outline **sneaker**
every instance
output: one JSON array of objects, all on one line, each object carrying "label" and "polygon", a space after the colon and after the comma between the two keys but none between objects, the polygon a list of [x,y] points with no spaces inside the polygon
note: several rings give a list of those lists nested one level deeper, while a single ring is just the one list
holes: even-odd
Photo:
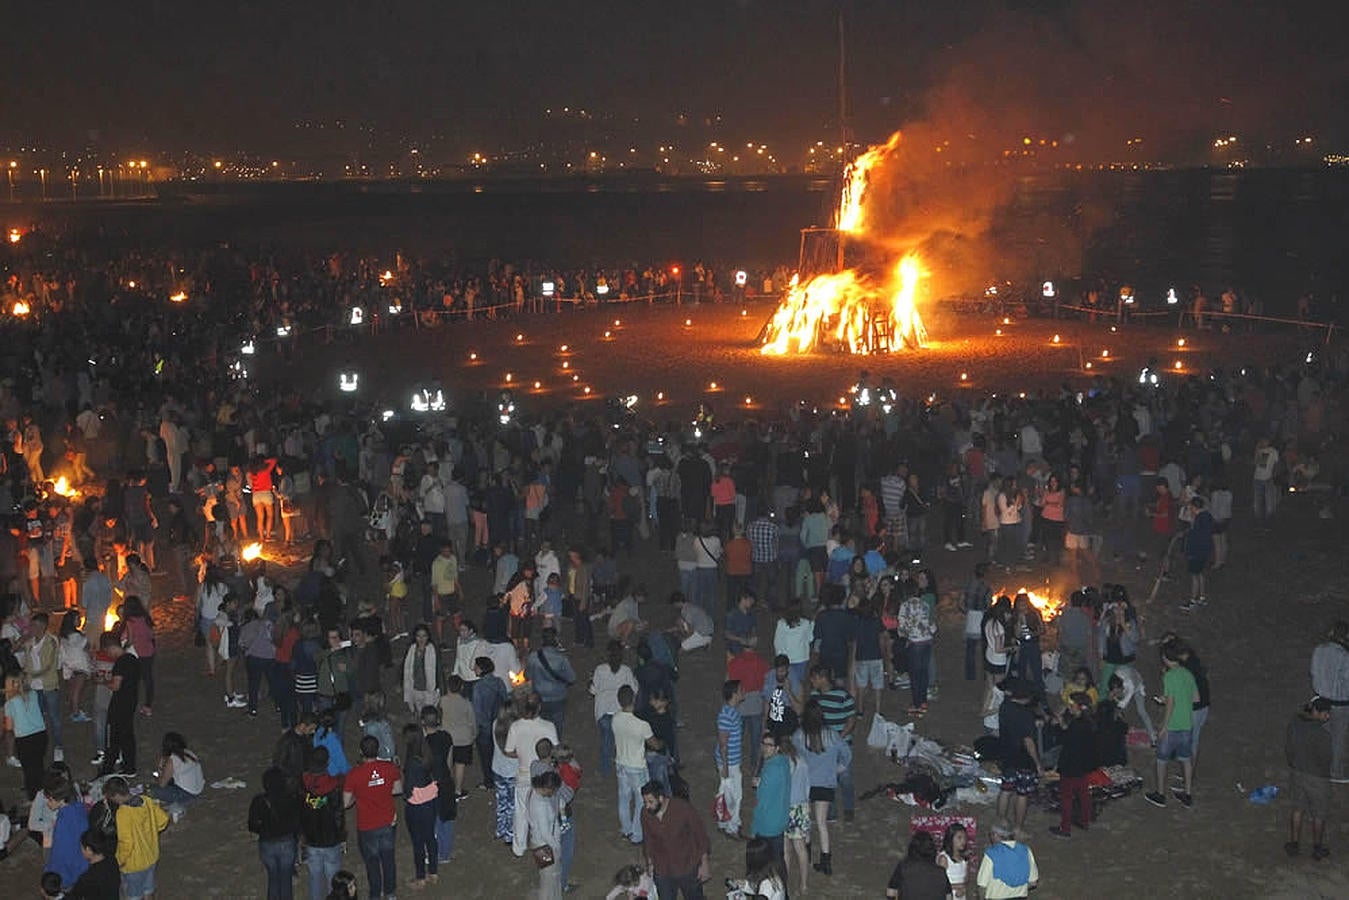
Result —
[{"label": "sneaker", "polygon": [[1194,803],[1192,795],[1182,790],[1173,789],[1172,794],[1180,803],[1185,809],[1193,809]]},{"label": "sneaker", "polygon": [[144,706],[144,705],[140,707],[139,712],[140,715],[147,718],[152,717],[152,708],[149,706]]},{"label": "sneaker", "polygon": [[966,541],[959,541],[956,546],[960,549],[969,549],[974,546],[972,542]]},{"label": "sneaker", "polygon": [[70,717],[70,721],[76,723],[85,723],[91,721],[91,717],[81,710],[78,710]]},{"label": "sneaker", "polygon": [[957,546],[952,543],[948,542],[944,544],[944,549],[953,552],[957,550]]},{"label": "sneaker", "polygon": [[53,749],[53,762],[64,762],[64,750],[60,746]]},{"label": "sneaker", "polygon": [[1163,808],[1168,804],[1165,796],[1158,792],[1148,792],[1143,795],[1145,800],[1156,807]]},{"label": "sneaker", "polygon": [[465,791],[461,791],[455,794],[455,798],[458,803],[469,798],[470,796],[469,792]]},{"label": "sneaker", "polygon": [[168,807],[169,814],[173,824],[177,824],[181,821],[185,814],[185,808],[179,804],[173,804]]},{"label": "sneaker", "polygon": [[9,766],[15,768],[22,768],[22,764],[18,758],[14,756],[7,757],[6,764]]},{"label": "sneaker", "polygon": [[1195,603],[1199,606],[1204,606],[1208,605],[1208,599],[1205,595],[1201,595],[1196,599]]},{"label": "sneaker", "polygon": [[226,699],[226,706],[229,708],[246,708],[248,704],[246,700],[236,697],[231,697]]},{"label": "sneaker", "polygon": [[101,767],[105,760],[105,752],[100,750],[96,754],[89,764],[94,767]]},{"label": "sneaker", "polygon": [[1178,610],[1186,612],[1193,611],[1198,605],[1193,601],[1185,601],[1179,605]]},{"label": "sneaker", "polygon": [[1053,826],[1048,829],[1048,832],[1055,836],[1061,838],[1071,838],[1071,831],[1060,826]]}]

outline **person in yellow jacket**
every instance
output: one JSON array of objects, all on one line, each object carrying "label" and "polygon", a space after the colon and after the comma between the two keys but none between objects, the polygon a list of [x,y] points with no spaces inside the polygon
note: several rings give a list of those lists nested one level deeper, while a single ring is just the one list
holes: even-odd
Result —
[{"label": "person in yellow jacket", "polygon": [[147,796],[132,797],[128,784],[124,778],[116,776],[108,779],[104,786],[104,797],[116,806],[116,858],[121,871],[123,896],[129,900],[140,898],[153,898],[155,891],[155,870],[160,856],[159,835],[169,824],[170,816],[158,802]]}]

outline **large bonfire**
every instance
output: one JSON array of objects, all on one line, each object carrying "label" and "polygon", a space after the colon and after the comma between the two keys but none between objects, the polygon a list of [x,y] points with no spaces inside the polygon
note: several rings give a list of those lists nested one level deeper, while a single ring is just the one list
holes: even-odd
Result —
[{"label": "large bonfire", "polygon": [[[811,276],[802,281],[799,272],[766,328],[761,351],[765,355],[803,354],[830,344],[853,354],[869,354],[902,346],[923,347],[927,335],[915,302],[918,283],[924,272],[917,257],[910,254],[887,266],[884,276],[876,278],[854,268]],[[872,172],[897,149],[901,136],[897,131],[885,144],[872,147],[847,166],[834,228],[840,240],[874,240],[868,218],[867,196]]]}]

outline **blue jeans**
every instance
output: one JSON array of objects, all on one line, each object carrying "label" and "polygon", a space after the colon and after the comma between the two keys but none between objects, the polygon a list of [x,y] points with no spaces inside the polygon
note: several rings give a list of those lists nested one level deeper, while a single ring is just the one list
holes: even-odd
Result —
[{"label": "blue jeans", "polygon": [[600,739],[599,744],[599,758],[598,773],[603,774],[608,774],[614,770],[615,741],[612,727],[613,715],[603,715],[597,721]]},{"label": "blue jeans", "polygon": [[368,883],[368,893],[371,898],[377,898],[397,892],[397,881],[395,859],[395,843],[396,825],[390,825],[367,831],[357,831],[358,847],[366,868]]},{"label": "blue jeans", "polygon": [[573,820],[564,818],[561,833],[561,853],[558,862],[561,878],[564,888],[569,881],[569,877],[575,853],[576,841],[576,830]]},{"label": "blue jeans", "polygon": [[1272,479],[1268,480],[1254,480],[1253,485],[1253,506],[1255,519],[1259,520],[1275,516],[1278,507],[1281,493],[1279,488]]},{"label": "blue jeans", "polygon": [[545,720],[553,723],[560,739],[564,728],[566,708],[566,700],[565,695],[562,699],[554,700],[542,700],[541,705],[541,717]]},{"label": "blue jeans", "polygon": [[640,818],[643,805],[641,789],[650,776],[645,765],[641,768],[617,765],[618,783],[618,809],[621,831],[634,844],[641,843],[643,839]]},{"label": "blue jeans", "polygon": [[965,680],[977,680],[981,660],[982,636],[971,637],[967,635],[964,640],[965,646]]},{"label": "blue jeans", "polygon": [[709,613],[715,615],[719,607],[718,588],[718,569],[714,567],[700,567],[695,570],[695,577],[697,585],[697,604]]},{"label": "blue jeans", "polygon": [[686,600],[697,603],[697,582],[696,569],[684,568],[678,570],[681,591],[684,595]]},{"label": "blue jeans", "polygon": [[496,819],[495,820],[495,838],[503,841],[509,845],[513,843],[514,805],[514,794],[515,786],[514,779],[494,774]]},{"label": "blue jeans", "polygon": [[59,690],[55,689],[45,689],[37,693],[45,720],[47,729],[54,748],[62,748],[62,719],[60,707]]},{"label": "blue jeans", "polygon": [[1016,669],[1018,677],[1033,683],[1043,692],[1043,664],[1040,643],[1038,639],[1019,642],[1016,659]]},{"label": "blue jeans", "polygon": [[442,820],[437,818],[435,825],[436,844],[440,863],[449,863],[452,853],[454,841],[455,819]]},{"label": "blue jeans", "polygon": [[685,900],[704,900],[705,896],[702,885],[696,871],[681,875],[655,875],[654,879],[658,896],[663,899],[675,900],[677,891]]},{"label": "blue jeans", "polygon": [[427,874],[437,874],[439,857],[436,837],[437,813],[435,800],[419,804],[404,804],[405,817],[412,845],[415,876],[418,881],[424,880]]},{"label": "blue jeans", "polygon": [[746,715],[742,717],[743,728],[744,754],[748,767],[751,772],[757,769],[760,757],[761,744],[764,716],[760,715]]},{"label": "blue jeans", "polygon": [[310,899],[326,897],[331,887],[332,878],[341,870],[344,845],[338,844],[328,847],[308,846],[306,867],[308,872],[309,894]]},{"label": "blue jeans", "polygon": [[190,793],[171,780],[169,784],[163,786],[155,785],[149,788],[150,796],[163,804],[184,806],[197,800],[199,796]]},{"label": "blue jeans", "polygon": [[297,843],[294,837],[272,840],[260,840],[258,844],[259,853],[267,878],[267,900],[290,900],[293,896],[293,880],[297,856]]},{"label": "blue jeans", "polygon": [[647,751],[646,755],[647,769],[651,781],[659,782],[669,793],[670,787],[670,781],[669,774],[671,766],[671,757],[664,752]]},{"label": "blue jeans", "polygon": [[931,677],[932,643],[928,641],[908,643],[908,662],[913,706],[920,707],[927,702],[927,693]]}]

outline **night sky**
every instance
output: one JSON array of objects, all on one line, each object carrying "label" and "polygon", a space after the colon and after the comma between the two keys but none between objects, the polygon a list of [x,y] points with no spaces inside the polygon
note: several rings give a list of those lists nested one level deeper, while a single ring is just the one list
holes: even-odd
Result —
[{"label": "night sky", "polygon": [[[580,105],[663,135],[682,111],[696,122],[718,115],[736,136],[789,145],[836,133],[834,3],[829,0],[723,0],[719,2],[456,0],[177,2],[145,0],[138,3],[12,3],[0,24],[0,145],[29,140],[76,147],[91,137],[112,146],[141,142],[149,149],[228,148],[301,152],[331,137],[294,128],[297,121],[337,122],[414,135],[444,134],[465,147],[500,145],[544,136],[544,108]],[[1128,133],[1144,137],[1155,156],[1180,153],[1225,132],[1278,140],[1304,131],[1325,147],[1349,137],[1349,55],[1343,51],[1343,3],[1144,0],[1140,2],[847,0],[852,123],[860,141],[921,120],[935,132],[998,141],[1020,132],[1068,139],[1087,153],[1108,153]]]}]

